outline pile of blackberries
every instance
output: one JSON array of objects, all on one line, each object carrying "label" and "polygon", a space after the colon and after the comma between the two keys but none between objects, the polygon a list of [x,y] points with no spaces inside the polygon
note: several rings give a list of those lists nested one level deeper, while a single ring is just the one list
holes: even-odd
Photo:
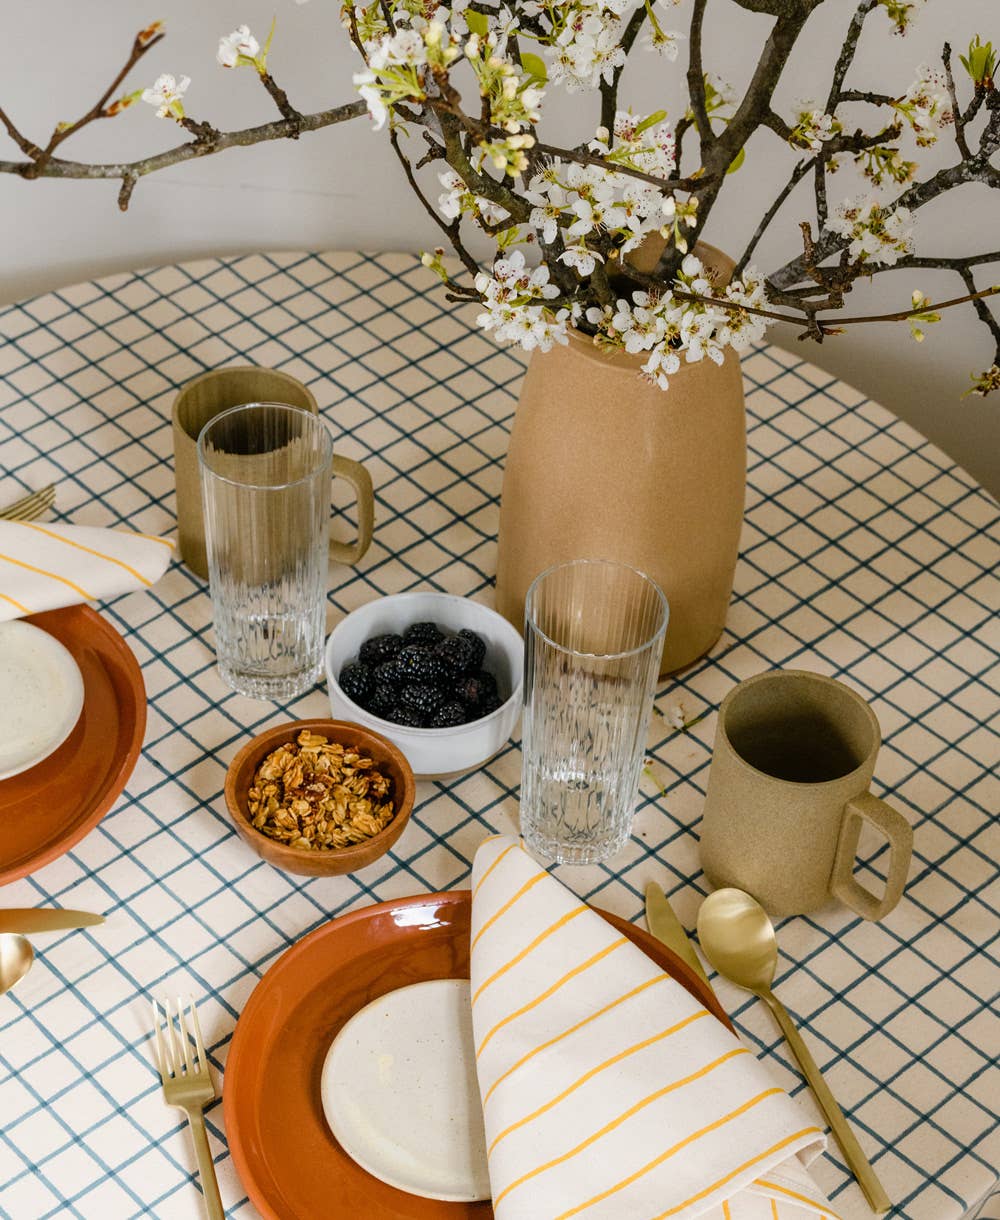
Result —
[{"label": "pile of blackberries", "polygon": [[487,646],[477,634],[465,628],[451,635],[433,622],[417,622],[400,634],[383,634],[372,637],[362,645],[357,659],[343,668],[338,679],[342,690],[351,700],[378,717],[409,727],[432,728],[451,727],[477,720],[501,707],[495,676],[482,668]]}]

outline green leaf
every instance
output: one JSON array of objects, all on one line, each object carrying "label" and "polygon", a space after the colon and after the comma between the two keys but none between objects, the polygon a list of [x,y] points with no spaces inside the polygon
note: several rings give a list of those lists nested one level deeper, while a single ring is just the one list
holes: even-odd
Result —
[{"label": "green leaf", "polygon": [[664,108],[651,114],[638,125],[635,131],[637,135],[654,126],[664,120],[667,116],[667,112]]},{"label": "green leaf", "polygon": [[726,173],[731,174],[737,172],[742,166],[745,160],[745,148],[741,148],[738,152],[733,160],[728,167]]},{"label": "green leaf", "polygon": [[465,13],[466,23],[471,33],[479,35],[481,37],[486,37],[489,28],[487,15],[471,9],[467,9]]},{"label": "green leaf", "polygon": [[542,58],[530,52],[521,51],[521,64],[525,71],[536,81],[540,84],[545,84],[548,78],[546,64]]}]

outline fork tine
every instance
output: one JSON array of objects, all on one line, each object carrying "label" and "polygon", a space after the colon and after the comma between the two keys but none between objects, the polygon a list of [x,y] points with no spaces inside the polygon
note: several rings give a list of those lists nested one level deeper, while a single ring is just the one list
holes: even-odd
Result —
[{"label": "fork tine", "polygon": [[191,1007],[191,1014],[195,1037],[199,1070],[204,1071],[208,1071],[208,1061],[205,1049],[196,1006],[192,1000]]},{"label": "fork tine", "polygon": [[29,494],[14,502],[0,511],[0,518],[18,521],[32,520],[54,505],[55,497],[55,488],[53,483],[43,488]]},{"label": "fork tine", "polygon": [[161,1076],[161,1081],[165,1084],[171,1074],[168,1069],[166,1054],[166,1048],[163,1040],[159,1008],[155,999],[152,999],[151,1004],[155,1037],[155,1046],[154,1051],[157,1068]]},{"label": "fork tine", "polygon": [[176,1028],[171,1011],[169,999],[165,998],[163,1002],[166,1016],[167,1037],[171,1050],[171,1059],[173,1067],[173,1074],[179,1077],[182,1073],[182,1063]]},{"label": "fork tine", "polygon": [[182,997],[178,996],[177,1001],[177,1008],[180,1037],[183,1049],[183,1054],[186,1071],[189,1076],[193,1073],[190,1049],[190,1039],[185,1020],[184,1013],[184,1003]]}]

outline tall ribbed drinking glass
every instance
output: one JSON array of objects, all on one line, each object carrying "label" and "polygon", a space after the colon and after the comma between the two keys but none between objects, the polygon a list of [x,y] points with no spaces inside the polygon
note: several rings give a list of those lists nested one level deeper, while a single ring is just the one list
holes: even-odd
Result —
[{"label": "tall ribbed drinking glass", "polygon": [[287,405],[254,403],[232,408],[211,419],[201,431],[198,442],[218,667],[223,680],[237,692],[257,698],[286,700],[310,688],[319,678],[322,666],[329,545],[329,503],[333,445],[323,421],[308,411]]},{"label": "tall ribbed drinking glass", "polygon": [[667,601],[659,587],[642,573],[626,565],[602,560],[578,560],[550,568],[534,580],[526,599],[521,830],[527,845],[539,854],[562,863],[589,863],[609,858],[623,849],[630,832],[668,614]]}]

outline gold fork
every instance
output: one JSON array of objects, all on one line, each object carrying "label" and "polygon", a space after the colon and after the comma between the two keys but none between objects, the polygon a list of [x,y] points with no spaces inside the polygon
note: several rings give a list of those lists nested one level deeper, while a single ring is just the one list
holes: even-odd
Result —
[{"label": "gold fork", "polygon": [[176,1029],[169,999],[162,1002],[163,1016],[161,1021],[160,1007],[154,999],[152,1005],[156,1047],[156,1057],[166,1103],[185,1111],[192,1135],[202,1187],[206,1215],[209,1220],[226,1220],[206,1131],[203,1110],[216,1096],[211,1079],[196,1009],[192,999],[188,1003],[196,1046],[196,1054],[192,1060],[191,1044],[182,1001],[177,1000]]},{"label": "gold fork", "polygon": [[35,519],[54,505],[55,497],[55,486],[51,484],[0,509],[0,519],[19,521],[29,521]]}]

